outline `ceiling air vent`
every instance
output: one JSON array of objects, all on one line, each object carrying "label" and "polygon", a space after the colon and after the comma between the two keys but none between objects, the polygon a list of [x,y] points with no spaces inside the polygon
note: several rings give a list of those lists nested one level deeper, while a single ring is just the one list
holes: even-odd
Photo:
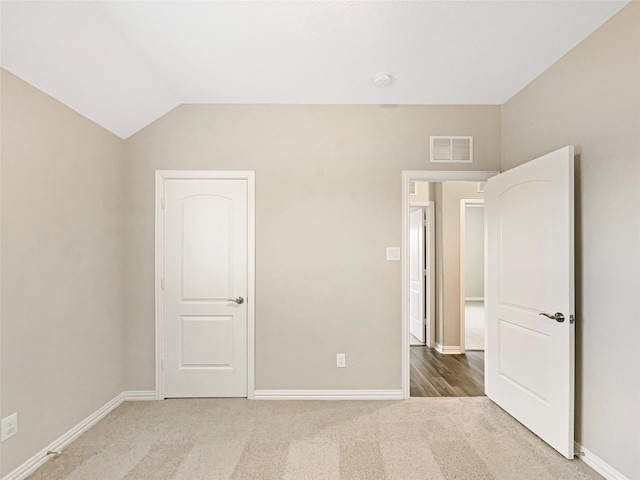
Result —
[{"label": "ceiling air vent", "polygon": [[430,136],[430,162],[437,163],[473,163],[473,136]]}]

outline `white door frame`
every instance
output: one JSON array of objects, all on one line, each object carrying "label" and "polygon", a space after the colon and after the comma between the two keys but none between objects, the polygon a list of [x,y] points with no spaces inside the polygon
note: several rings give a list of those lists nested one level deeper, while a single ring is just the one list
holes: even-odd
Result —
[{"label": "white door frame", "polygon": [[409,202],[409,181],[435,182],[458,181],[470,181],[474,182],[485,181],[489,178],[498,174],[498,171],[402,171],[402,281],[401,293],[402,297],[401,351],[402,357],[401,368],[403,398],[407,400],[410,396],[410,340],[409,317],[409,288],[408,283],[409,261],[409,238],[408,231],[410,207]]},{"label": "white door frame", "polygon": [[163,258],[163,246],[164,217],[163,213],[164,189],[165,181],[171,179],[241,179],[247,180],[247,328],[247,394],[249,399],[255,399],[255,171],[187,171],[156,170],[155,175],[155,319],[156,342],[155,346],[156,400],[164,399],[164,388],[162,376],[162,350],[164,339],[162,312],[163,293],[162,286]]},{"label": "white door frame", "polygon": [[466,305],[466,286],[465,282],[466,278],[466,260],[465,255],[466,239],[465,235],[466,227],[466,209],[468,206],[475,207],[484,207],[484,199],[460,199],[460,246],[459,250],[460,258],[459,262],[460,270],[459,274],[460,284],[459,290],[460,294],[460,353],[465,354],[465,339],[466,317],[466,313],[465,309]]}]

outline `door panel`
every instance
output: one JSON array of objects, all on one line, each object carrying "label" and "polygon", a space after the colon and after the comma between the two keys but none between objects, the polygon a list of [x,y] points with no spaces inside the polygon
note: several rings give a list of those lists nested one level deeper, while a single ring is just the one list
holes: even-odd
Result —
[{"label": "door panel", "polygon": [[180,368],[191,367],[218,368],[232,368],[233,362],[233,317],[229,316],[181,316],[181,339],[180,343],[181,357]]},{"label": "door panel", "polygon": [[181,200],[182,218],[182,280],[183,300],[210,300],[230,297],[232,293],[229,289],[233,286],[233,255],[234,231],[232,223],[233,205],[231,199],[213,195],[196,195]]},{"label": "door panel", "polygon": [[[575,326],[569,319],[574,313],[573,204],[573,147],[566,147],[489,179],[485,188],[485,210],[488,236],[487,249],[487,343],[485,387],[488,396],[527,427],[568,458],[573,458],[574,444],[574,344]],[[562,324],[541,314],[562,312],[566,318]]]},{"label": "door panel", "polygon": [[162,298],[164,334],[163,357],[164,362],[163,381],[165,397],[247,397],[247,303],[237,304],[229,299],[247,296],[247,181],[240,179],[167,179],[164,185],[163,277],[165,285]]},{"label": "door panel", "polygon": [[[537,312],[542,311],[544,302],[548,297],[546,277],[551,271],[551,266],[546,263],[552,260],[551,256],[544,254],[552,249],[553,233],[546,227],[548,215],[554,211],[551,202],[553,195],[551,182],[534,181],[521,184],[504,193],[500,199],[501,230],[500,235],[502,257],[500,262],[501,274],[500,303],[525,307]],[[531,202],[532,197],[541,203]],[[533,257],[536,262],[530,262]],[[545,228],[540,229],[544,224]]]},{"label": "door panel", "polygon": [[423,343],[425,342],[425,296],[424,255],[424,212],[421,207],[410,213],[410,265],[409,270],[410,276],[409,283],[410,305],[410,331],[413,336]]}]

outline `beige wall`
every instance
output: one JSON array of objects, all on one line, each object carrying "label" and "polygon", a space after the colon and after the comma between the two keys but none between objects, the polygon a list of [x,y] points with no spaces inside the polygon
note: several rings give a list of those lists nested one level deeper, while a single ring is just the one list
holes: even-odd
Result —
[{"label": "beige wall", "polygon": [[465,212],[465,252],[464,259],[465,287],[464,298],[484,298],[484,207],[466,207]]},{"label": "beige wall", "polygon": [[0,475],[5,475],[123,391],[123,287],[124,283],[122,205],[122,141],[98,126],[7,72],[1,71],[2,174],[2,248],[1,271],[2,282],[1,417],[18,412],[19,434],[2,443],[2,467]]},{"label": "beige wall", "polygon": [[[128,389],[154,389],[154,169],[256,170],[256,388],[262,389],[401,389],[401,264],[385,260],[386,247],[401,245],[401,171],[427,169],[430,134],[475,135],[475,170],[495,170],[499,153],[499,107],[406,106],[395,108],[372,106],[243,106],[183,105],[125,141],[127,228],[127,328],[126,341]],[[346,352],[347,369],[335,368],[335,353]],[[469,165],[453,165],[452,169],[469,169]]]},{"label": "beige wall", "polygon": [[576,227],[577,301],[577,441],[630,479],[640,478],[640,347],[640,174],[640,2],[633,2],[508,102],[502,108],[502,168],[507,169],[568,144],[577,145],[577,216]]},{"label": "beige wall", "polygon": [[409,195],[409,203],[411,207],[416,204],[421,205],[431,200],[431,196],[432,184],[429,182],[416,182],[416,195]]},{"label": "beige wall", "polygon": [[460,346],[460,308],[461,302],[460,275],[460,203],[462,199],[474,199],[483,198],[484,194],[477,191],[477,182],[451,182],[435,183],[436,207],[436,315],[437,322],[436,334],[437,342],[444,346]]}]

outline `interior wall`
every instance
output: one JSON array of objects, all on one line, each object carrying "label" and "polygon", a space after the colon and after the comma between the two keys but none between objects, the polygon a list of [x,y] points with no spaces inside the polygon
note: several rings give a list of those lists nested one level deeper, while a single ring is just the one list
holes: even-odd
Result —
[{"label": "interior wall", "polygon": [[415,205],[422,206],[425,202],[429,202],[431,199],[430,195],[431,187],[430,189],[431,183],[429,182],[422,182],[416,181],[416,195],[409,195],[409,205],[411,206]]},{"label": "interior wall", "polygon": [[502,169],[508,169],[569,144],[576,145],[576,245],[577,333],[576,411],[577,439],[583,446],[630,479],[640,478],[640,374],[640,349],[637,342],[640,336],[640,103],[640,2],[632,2],[614,17],[504,105],[502,109]]},{"label": "interior wall", "polygon": [[[401,389],[401,262],[386,261],[386,246],[401,246],[401,171],[431,169],[428,159],[430,135],[474,135],[475,164],[436,165],[440,169],[463,170],[496,170],[499,157],[499,106],[402,106],[393,108],[373,106],[235,105],[182,105],[125,141],[127,230],[126,251],[127,276],[126,323],[127,389],[154,389],[154,170],[159,169],[256,170],[256,389]],[[346,352],[346,368],[336,368],[335,353]]]},{"label": "interior wall", "polygon": [[2,443],[2,463],[0,475],[4,476],[123,391],[124,246],[122,214],[122,140],[4,70],[1,70],[2,180],[1,283],[2,289],[1,418],[18,411],[18,434]]},{"label": "interior wall", "polygon": [[464,298],[484,298],[484,207],[471,207],[467,206],[465,209],[465,253],[464,257],[465,287]]}]

